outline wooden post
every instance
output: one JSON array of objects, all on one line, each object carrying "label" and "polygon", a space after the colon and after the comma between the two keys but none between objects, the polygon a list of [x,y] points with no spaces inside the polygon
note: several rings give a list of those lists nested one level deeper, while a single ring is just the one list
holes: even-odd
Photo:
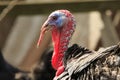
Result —
[{"label": "wooden post", "polygon": [[105,13],[106,12],[101,12],[101,17],[104,23],[104,29],[102,31],[102,42],[104,47],[112,45],[114,45],[119,42],[119,39],[115,29],[115,26],[114,26],[112,21],[111,20],[110,16]]}]

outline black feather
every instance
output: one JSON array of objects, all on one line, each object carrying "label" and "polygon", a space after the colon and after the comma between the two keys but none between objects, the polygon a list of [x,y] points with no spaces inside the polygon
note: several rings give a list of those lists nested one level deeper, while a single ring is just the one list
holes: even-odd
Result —
[{"label": "black feather", "polygon": [[65,72],[64,72],[59,76],[57,77],[59,78],[55,80],[63,80],[65,78],[69,80],[120,80],[120,44],[113,46],[108,47],[100,50],[96,52],[85,48],[80,46],[80,47],[77,45],[75,44],[69,48],[66,52],[64,57],[65,61],[64,63],[66,63],[65,66]]}]

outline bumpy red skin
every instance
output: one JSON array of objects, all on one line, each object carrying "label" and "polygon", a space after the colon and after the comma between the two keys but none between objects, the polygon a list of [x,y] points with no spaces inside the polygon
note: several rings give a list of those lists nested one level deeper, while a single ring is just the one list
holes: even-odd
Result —
[{"label": "bumpy red skin", "polygon": [[[55,27],[53,28],[52,33],[52,38],[54,45],[54,52],[52,58],[52,65],[55,70],[57,70],[56,75],[57,76],[58,76],[63,72],[65,68],[63,64],[63,59],[64,53],[67,49],[67,47],[69,43],[70,37],[71,37],[74,31],[74,27],[72,26],[73,22],[69,21],[71,22],[67,22],[69,23],[67,24],[60,29],[58,29]],[[69,38],[69,39],[65,39],[68,38]]]},{"label": "bumpy red skin", "polygon": [[[54,29],[52,32],[52,39],[54,43],[54,52],[52,58],[52,65],[55,70],[57,70],[56,75],[57,76],[61,74],[64,70],[63,62],[62,61],[64,55],[63,52],[65,51],[61,51],[60,53],[60,41],[61,35],[61,31],[55,28]],[[62,46],[61,45],[61,47],[62,47]]]}]

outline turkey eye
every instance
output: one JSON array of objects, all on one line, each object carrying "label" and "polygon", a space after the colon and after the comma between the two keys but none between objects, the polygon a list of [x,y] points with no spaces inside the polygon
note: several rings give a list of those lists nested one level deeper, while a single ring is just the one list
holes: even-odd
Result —
[{"label": "turkey eye", "polygon": [[57,17],[55,16],[52,17],[53,20],[57,20]]}]

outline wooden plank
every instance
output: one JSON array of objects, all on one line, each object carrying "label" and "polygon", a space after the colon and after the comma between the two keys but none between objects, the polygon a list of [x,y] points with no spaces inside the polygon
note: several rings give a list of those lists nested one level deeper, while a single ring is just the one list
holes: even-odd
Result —
[{"label": "wooden plank", "polygon": [[95,50],[101,37],[101,31],[103,27],[103,21],[101,19],[101,14],[97,11],[93,11],[89,13],[90,18],[89,19],[89,37],[88,35],[89,39],[88,42],[89,40],[88,44],[88,48],[94,50]]},{"label": "wooden plank", "polygon": [[120,10],[118,10],[115,15],[114,20],[113,18],[113,23],[115,26],[115,27],[119,24],[120,18]]},{"label": "wooden plank", "polygon": [[[21,5],[35,4],[45,4],[58,3],[75,3],[73,2],[77,3],[82,2],[80,3],[84,2],[82,3],[87,2],[107,2],[105,1],[109,2],[114,1],[116,0],[96,0],[98,1],[92,0],[67,0],[61,1],[63,0],[56,0],[58,1],[54,0],[42,0],[40,1],[36,0],[38,1],[34,0],[32,1],[26,0],[19,0],[19,3],[16,4]],[[0,1],[0,5],[6,5],[11,1],[13,0],[8,0],[10,1]]]},{"label": "wooden plank", "polygon": [[[57,9],[67,9],[73,12],[88,11],[99,10],[114,9],[112,10],[120,9],[120,1],[116,0],[117,1],[108,1],[110,0],[102,1],[103,0],[95,1],[85,1],[87,0],[83,1],[76,1],[78,0],[72,1],[74,0],[70,1],[66,0],[64,1],[58,0],[56,1],[49,1],[51,2],[44,1],[40,2],[42,1],[37,2],[33,2],[21,1],[18,3],[17,4],[13,9],[11,12],[11,14],[28,14],[26,15],[31,14],[42,14],[49,13]],[[0,12],[7,6],[8,2],[0,2]]]}]

